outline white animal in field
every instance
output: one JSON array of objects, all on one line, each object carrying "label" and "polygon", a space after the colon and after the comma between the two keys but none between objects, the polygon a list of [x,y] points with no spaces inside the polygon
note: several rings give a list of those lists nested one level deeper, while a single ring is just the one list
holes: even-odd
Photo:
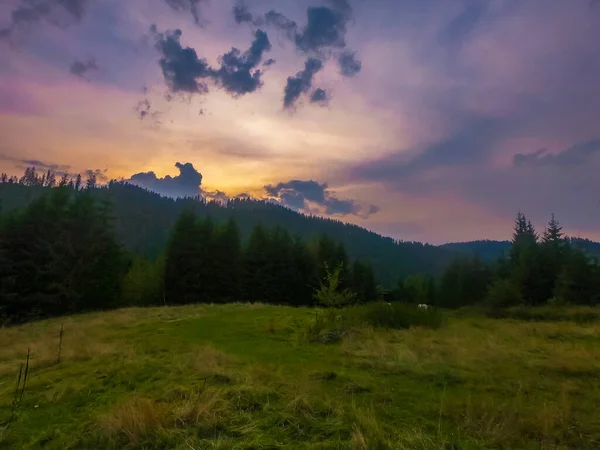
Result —
[{"label": "white animal in field", "polygon": [[423,309],[427,310],[428,309],[428,305],[426,304],[419,304],[418,307],[419,309]]}]

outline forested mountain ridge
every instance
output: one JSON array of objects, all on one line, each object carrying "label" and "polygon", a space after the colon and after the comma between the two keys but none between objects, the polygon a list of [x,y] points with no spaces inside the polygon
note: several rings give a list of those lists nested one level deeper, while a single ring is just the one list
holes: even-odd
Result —
[{"label": "forested mountain ridge", "polygon": [[[216,222],[225,222],[232,218],[237,222],[242,238],[247,239],[255,226],[260,223],[268,228],[279,226],[287,229],[290,234],[307,240],[326,234],[345,244],[350,259],[363,259],[371,262],[378,280],[385,287],[394,286],[398,278],[414,273],[439,275],[456,254],[454,250],[413,242],[403,242],[379,235],[363,228],[336,220],[304,215],[270,202],[248,199],[235,199],[224,205],[213,202],[206,203],[195,199],[172,199],[126,183],[112,182],[108,186],[93,189],[94,195],[106,196],[111,204],[118,236],[127,249],[133,253],[156,257],[164,248],[172,227],[183,210],[190,209],[200,217],[209,216]],[[0,183],[0,203],[4,213],[25,206],[51,188],[11,183]]]},{"label": "forested mountain ridge", "polygon": [[[511,241],[479,240],[475,241],[448,243],[439,247],[450,251],[458,253],[476,254],[485,261],[494,261],[502,255],[509,252],[511,245]],[[587,253],[590,256],[600,259],[600,243],[588,239],[575,237],[566,238],[572,247],[580,249]]]}]

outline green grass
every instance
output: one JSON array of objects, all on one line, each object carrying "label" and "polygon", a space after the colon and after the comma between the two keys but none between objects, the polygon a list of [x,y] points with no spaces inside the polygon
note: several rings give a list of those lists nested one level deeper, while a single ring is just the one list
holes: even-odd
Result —
[{"label": "green grass", "polygon": [[[227,305],[122,310],[39,322],[0,330],[0,448],[98,449],[103,448],[170,449],[346,449],[595,449],[600,447],[600,417],[595,409],[600,403],[600,322],[529,322],[512,319],[495,319],[473,314],[450,315],[439,328],[381,329],[355,326],[334,344],[310,343],[305,333],[316,322],[316,310],[265,306]],[[30,373],[25,392],[13,420],[9,422],[18,372],[29,347],[31,351]],[[56,363],[60,328],[65,323],[61,363]]]}]

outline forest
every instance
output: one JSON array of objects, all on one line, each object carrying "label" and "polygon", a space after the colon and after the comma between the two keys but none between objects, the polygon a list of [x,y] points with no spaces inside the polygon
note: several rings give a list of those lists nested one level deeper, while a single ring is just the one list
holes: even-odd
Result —
[{"label": "forest", "polygon": [[[445,258],[439,270],[425,269],[428,245],[398,243],[357,227],[328,220],[306,217],[279,206],[253,200],[233,200],[224,206],[195,199],[170,200],[118,181],[100,187],[92,173],[84,182],[81,176],[57,178],[51,171],[40,176],[32,167],[20,178],[1,175],[3,200],[0,216],[0,316],[4,322],[20,322],[44,317],[131,306],[242,302],[303,306],[326,305],[335,296],[335,307],[381,300],[428,304],[446,308],[482,305],[495,309],[520,305],[567,304],[593,305],[598,301],[600,270],[597,260],[567,239],[554,215],[541,234],[521,212],[516,217],[512,241],[505,252],[491,261],[474,254],[442,251]],[[396,281],[393,285],[375,267],[394,253],[400,262],[392,267]],[[312,234],[296,232],[305,224],[312,224]],[[358,250],[371,242],[378,244],[368,252]],[[370,259],[385,243],[386,252]],[[351,252],[346,242],[355,243]],[[417,248],[424,252],[415,257]],[[152,242],[144,247],[144,239]]]}]

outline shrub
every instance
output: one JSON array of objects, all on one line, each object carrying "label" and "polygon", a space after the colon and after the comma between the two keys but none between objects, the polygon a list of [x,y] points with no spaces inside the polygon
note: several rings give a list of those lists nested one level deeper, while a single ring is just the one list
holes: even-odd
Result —
[{"label": "shrub", "polygon": [[517,286],[509,280],[503,279],[498,279],[492,283],[488,290],[486,298],[486,303],[493,308],[504,308],[519,305],[523,303],[523,298]]},{"label": "shrub", "polygon": [[325,263],[326,276],[319,287],[315,292],[314,296],[319,305],[327,307],[341,307],[353,304],[357,302],[357,294],[348,289],[341,289],[341,273],[344,265],[340,264],[334,270],[330,270]]},{"label": "shrub", "polygon": [[407,329],[413,327],[424,327],[436,329],[443,325],[444,321],[443,315],[436,309],[432,308],[422,309],[415,305],[400,303],[393,303],[378,302],[339,309],[328,309],[317,313],[315,321],[310,324],[306,332],[306,337],[309,342],[316,342],[328,344],[336,343],[349,334],[353,328],[368,327],[391,329]]}]

